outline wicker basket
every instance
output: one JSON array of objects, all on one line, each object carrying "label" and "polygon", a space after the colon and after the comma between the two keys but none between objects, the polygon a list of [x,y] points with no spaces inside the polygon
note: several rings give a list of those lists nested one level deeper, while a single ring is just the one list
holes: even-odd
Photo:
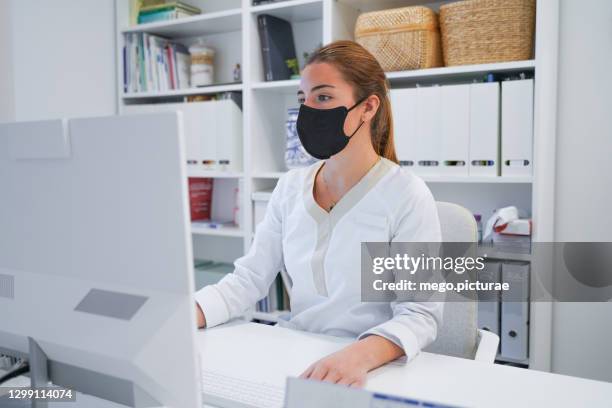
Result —
[{"label": "wicker basket", "polygon": [[532,54],[535,24],[535,0],[468,0],[448,4],[440,7],[440,23],[444,60],[445,66],[488,63],[530,59]]},{"label": "wicker basket", "polygon": [[358,17],[355,28],[355,40],[375,56],[385,71],[393,71],[437,67],[442,65],[442,57],[438,19],[435,12],[425,7],[419,6],[415,7],[408,7],[365,13]]}]

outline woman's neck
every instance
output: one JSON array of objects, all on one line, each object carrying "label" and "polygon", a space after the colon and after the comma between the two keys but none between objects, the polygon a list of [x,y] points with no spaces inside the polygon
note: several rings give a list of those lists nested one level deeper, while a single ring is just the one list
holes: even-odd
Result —
[{"label": "woman's neck", "polygon": [[328,159],[326,161],[322,170],[326,183],[332,187],[336,193],[343,194],[360,180],[376,163],[380,158],[373,148],[368,136],[356,140],[351,140],[344,150]]}]

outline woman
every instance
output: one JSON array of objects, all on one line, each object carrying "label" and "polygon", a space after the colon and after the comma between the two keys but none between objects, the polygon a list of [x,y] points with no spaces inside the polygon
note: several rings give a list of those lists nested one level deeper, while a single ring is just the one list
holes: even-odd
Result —
[{"label": "woman", "polygon": [[435,302],[361,302],[360,241],[400,241],[439,242],[441,237],[436,207],[430,192],[422,180],[398,166],[393,141],[391,109],[385,74],[374,57],[356,42],[338,41],[322,48],[310,57],[303,72],[297,97],[301,104],[297,125],[299,137],[305,149],[320,161],[306,168],[289,171],[279,181],[273,193],[264,219],[258,226],[253,244],[246,255],[235,262],[235,271],[215,285],[205,287],[196,294],[198,327],[215,326],[241,314],[265,296],[278,271],[285,268],[291,280],[291,319],[278,325],[319,333],[358,338],[351,345],[313,364],[303,373],[302,377],[355,386],[363,386],[368,371],[404,355],[410,360],[424,347],[434,340],[442,317],[442,304]]}]

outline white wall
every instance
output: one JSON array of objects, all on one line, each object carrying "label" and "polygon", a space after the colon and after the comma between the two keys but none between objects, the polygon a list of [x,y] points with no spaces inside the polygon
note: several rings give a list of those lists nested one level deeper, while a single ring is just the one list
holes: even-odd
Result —
[{"label": "white wall", "polygon": [[13,68],[12,63],[12,31],[10,22],[11,6],[10,2],[6,1],[0,1],[0,123],[3,122],[13,121],[15,117],[14,107],[13,103],[14,97]]},{"label": "white wall", "polygon": [[[116,110],[116,99],[114,2],[109,0],[2,0],[10,10],[9,16],[12,30],[9,37],[12,49],[11,58],[14,84],[14,116],[16,120],[32,120],[59,117],[94,116],[115,114]],[[0,113],[6,109],[0,104]],[[7,101],[7,96],[0,98]]]},{"label": "white wall", "polygon": [[[556,241],[612,241],[612,218],[609,213],[612,201],[612,86],[610,78],[612,71],[612,2],[608,0],[591,0],[587,1],[561,0],[560,11],[558,120],[557,127],[558,133],[556,158],[557,168],[556,203]],[[603,380],[612,382],[612,303],[566,303],[553,305],[553,335],[552,368],[555,372]]]}]

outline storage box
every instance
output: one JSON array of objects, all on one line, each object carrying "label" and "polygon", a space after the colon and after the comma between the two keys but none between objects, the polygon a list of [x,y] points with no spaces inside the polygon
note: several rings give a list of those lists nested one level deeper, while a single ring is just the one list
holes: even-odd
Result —
[{"label": "storage box", "polygon": [[442,55],[437,14],[429,8],[419,6],[385,10],[365,13],[360,15],[357,20],[355,30],[355,40],[376,57],[384,71],[394,71],[435,67],[442,66]]},{"label": "storage box", "polygon": [[532,55],[535,27],[535,0],[468,0],[441,5],[439,18],[444,59],[444,65],[449,66],[472,64],[479,64],[531,59]]}]

